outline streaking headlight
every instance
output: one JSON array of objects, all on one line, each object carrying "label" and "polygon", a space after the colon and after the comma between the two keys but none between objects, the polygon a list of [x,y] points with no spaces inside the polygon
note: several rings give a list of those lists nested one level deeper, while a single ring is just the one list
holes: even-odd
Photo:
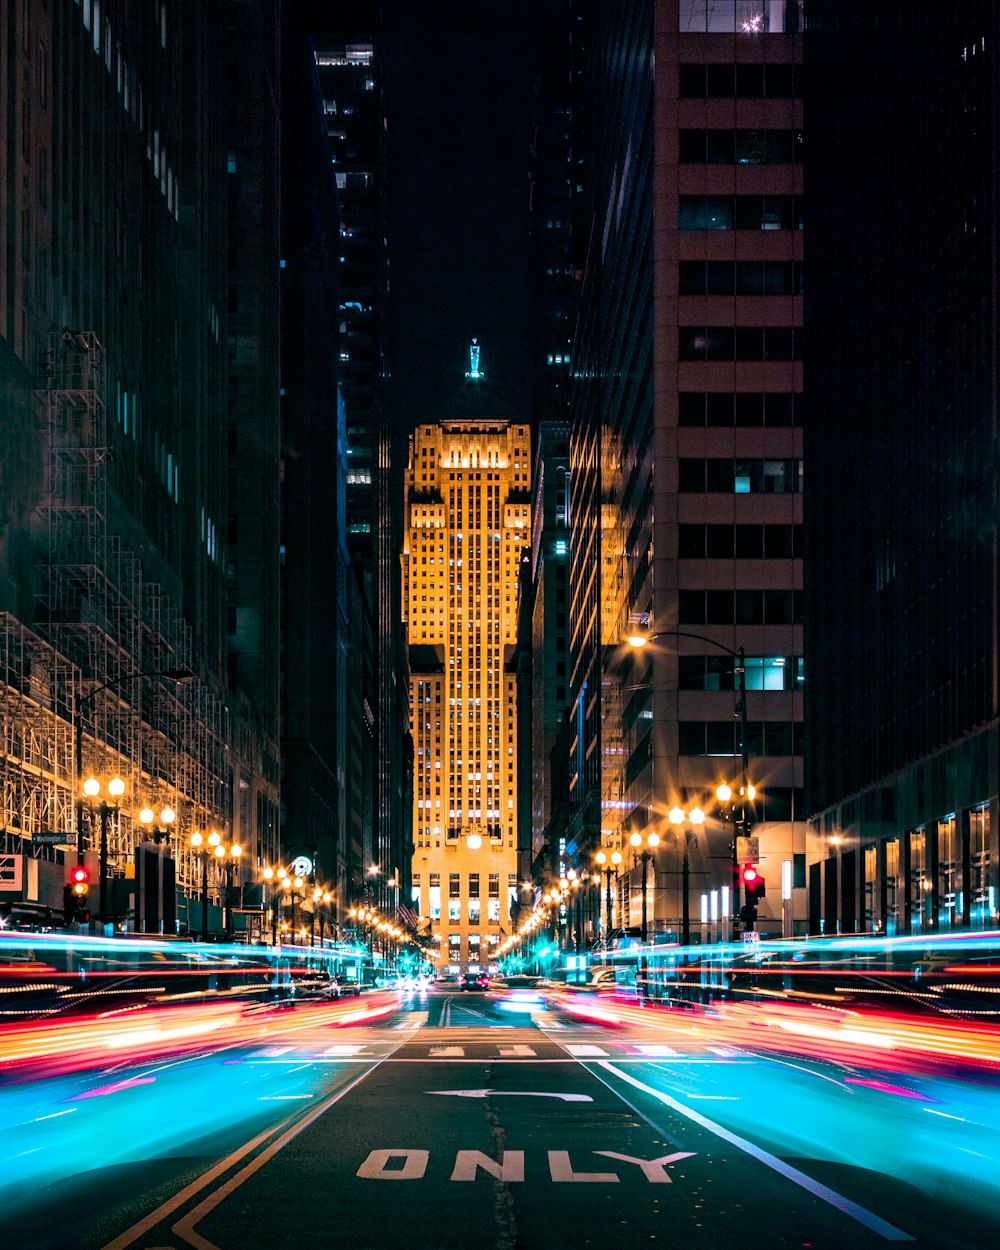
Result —
[{"label": "streaking headlight", "polygon": [[505,1011],[528,1013],[546,1010],[544,1000],[540,995],[532,991],[513,990],[501,1005]]}]

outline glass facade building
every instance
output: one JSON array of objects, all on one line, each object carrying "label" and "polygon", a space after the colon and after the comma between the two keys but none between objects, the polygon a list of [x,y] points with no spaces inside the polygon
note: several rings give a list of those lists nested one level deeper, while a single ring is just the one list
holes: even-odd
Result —
[{"label": "glass facade building", "polygon": [[995,5],[971,1],[953,6],[944,22],[929,7],[890,3],[870,9],[819,0],[807,6],[806,54],[811,162],[807,190],[808,340],[807,513],[808,790],[811,801],[810,921],[814,931],[894,934],[964,927],[996,928],[998,917],[997,393],[998,76]]}]

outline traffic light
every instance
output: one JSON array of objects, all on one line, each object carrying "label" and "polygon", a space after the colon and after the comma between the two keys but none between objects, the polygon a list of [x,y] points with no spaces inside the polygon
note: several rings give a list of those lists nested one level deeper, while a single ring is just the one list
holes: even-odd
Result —
[{"label": "traffic light", "polygon": [[757,904],[764,897],[766,890],[765,878],[753,864],[747,864],[741,871],[741,878],[744,886],[745,896],[745,903],[740,912],[740,918],[747,926],[752,926],[757,918]]},{"label": "traffic light", "polygon": [[77,864],[72,867],[69,881],[64,888],[64,918],[67,925],[86,922],[89,918],[89,912],[87,908],[87,895],[89,891],[90,872],[84,864]]},{"label": "traffic light", "polygon": [[747,904],[756,905],[766,894],[766,883],[764,877],[753,864],[748,864],[742,870],[741,875],[745,890]]}]

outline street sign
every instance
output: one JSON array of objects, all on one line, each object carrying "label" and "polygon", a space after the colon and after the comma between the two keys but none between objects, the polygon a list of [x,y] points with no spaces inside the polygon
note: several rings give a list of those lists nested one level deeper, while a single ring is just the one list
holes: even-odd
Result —
[{"label": "street sign", "polygon": [[744,944],[757,945],[760,943],[760,933],[756,930],[742,932],[742,939]]},{"label": "street sign", "polygon": [[736,843],[736,860],[742,864],[756,864],[760,862],[759,843],[759,836],[737,836]]},{"label": "street sign", "polygon": [[37,831],[31,835],[31,841],[35,844],[49,846],[75,846],[74,836],[65,831]]}]

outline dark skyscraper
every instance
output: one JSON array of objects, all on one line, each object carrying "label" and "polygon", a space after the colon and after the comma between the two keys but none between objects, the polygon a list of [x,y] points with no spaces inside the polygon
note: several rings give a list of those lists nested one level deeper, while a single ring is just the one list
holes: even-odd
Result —
[{"label": "dark skyscraper", "polygon": [[[391,913],[397,909],[409,864],[409,754],[406,658],[401,621],[399,571],[402,520],[401,473],[396,457],[401,446],[394,438],[388,403],[388,245],[386,219],[386,128],[382,12],[379,3],[360,3],[317,17],[311,6],[290,6],[291,27],[312,36],[339,208],[337,329],[339,334],[338,367],[346,421],[346,541],[353,583],[351,615],[364,617],[352,626],[372,652],[371,683],[366,685],[357,709],[372,733],[371,819],[357,829],[363,843],[350,851],[350,891],[373,890]],[[351,682],[364,681],[365,667],[356,661]]]},{"label": "dark skyscraper", "polygon": [[867,7],[819,0],[807,6],[806,57],[809,93],[807,443],[808,782],[813,812],[809,912],[813,930],[891,933],[934,931],[960,925],[996,928],[998,901],[997,406],[998,167],[996,5],[965,0],[946,9],[892,2]]},{"label": "dark skyscraper", "polygon": [[[801,387],[802,109],[797,95],[798,5],[765,4],[757,20],[744,20],[744,6],[684,0],[639,1],[610,8],[580,5],[574,27],[575,265],[582,275],[572,361],[570,644],[573,662],[568,770],[572,821],[564,836],[564,862],[588,868],[598,847],[624,852],[614,923],[634,927],[650,916],[654,932],[680,932],[683,876],[691,875],[687,902],[695,919],[733,916],[733,826],[713,804],[719,782],[741,782],[741,721],[735,716],[738,654],[746,652],[746,750],[760,794],[751,816],[770,879],[804,882],[805,830],[801,808]],[[668,810],[707,807],[709,819],[687,841],[667,823]],[[792,921],[775,887],[765,920],[772,933]],[[632,652],[624,640],[636,632],[653,638],[643,653]],[[662,843],[651,858],[649,835]]]},{"label": "dark skyscraper", "polygon": [[[5,849],[45,866],[15,902],[37,912],[62,901],[61,864],[67,854],[97,855],[97,830],[78,805],[83,777],[124,780],[121,808],[100,854],[104,921],[135,922],[137,849],[146,836],[135,815],[145,805],[174,810],[170,849],[177,864],[180,926],[200,927],[200,864],[188,841],[190,833],[215,828],[245,849],[236,878],[245,886],[257,862],[273,856],[277,835],[277,386],[274,209],[277,171],[273,82],[276,31],[265,3],[179,12],[176,5],[19,0],[0,4],[5,80],[0,148],[4,205],[0,321],[0,497],[0,610],[3,663],[0,679]],[[248,131],[252,104],[262,102],[253,146],[227,141],[227,106]],[[208,892],[212,929],[220,928],[223,880],[213,869]],[[232,82],[223,71],[228,36],[239,53]],[[35,743],[26,754],[10,744]]]}]

